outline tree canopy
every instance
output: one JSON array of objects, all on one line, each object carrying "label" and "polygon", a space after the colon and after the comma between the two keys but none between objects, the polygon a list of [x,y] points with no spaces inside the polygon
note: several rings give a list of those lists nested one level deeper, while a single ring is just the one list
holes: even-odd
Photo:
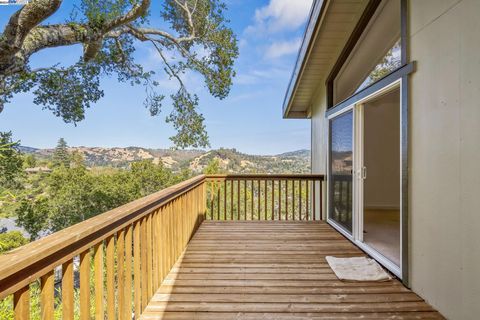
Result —
[{"label": "tree canopy", "polygon": [[23,159],[20,153],[17,148],[19,146],[19,142],[13,141],[11,132],[0,132],[0,193],[3,188],[18,189],[21,185],[18,180],[23,173]]},{"label": "tree canopy", "polygon": [[[178,82],[178,90],[170,95],[173,105],[172,112],[166,116],[178,133],[170,139],[179,147],[206,147],[209,143],[203,116],[197,109],[199,102],[197,95],[190,93],[183,80],[183,74],[192,71],[202,75],[207,89],[215,97],[222,99],[228,95],[235,73],[233,65],[238,53],[237,40],[225,17],[226,5],[220,0],[163,0],[160,12],[156,12],[168,27],[162,30],[150,24],[152,13],[150,0],[82,0],[64,23],[46,23],[47,19],[59,10],[63,0],[33,0],[11,16],[0,38],[0,113],[17,93],[32,92],[36,103],[69,123],[76,123],[85,119],[85,110],[104,96],[100,81],[102,77],[116,76],[119,82],[124,82],[145,87],[146,95],[144,103],[152,115],[159,115],[165,95],[153,71],[145,69],[135,58],[136,45],[141,42],[150,44],[163,62],[163,70],[169,78]],[[78,44],[83,45],[83,54],[75,64],[66,66],[62,64],[32,68],[29,59],[35,54],[45,49]]]},{"label": "tree canopy", "polygon": [[71,156],[70,155],[68,151],[68,145],[64,138],[60,138],[54,151],[53,158],[53,165],[56,166],[61,166],[70,167]]}]

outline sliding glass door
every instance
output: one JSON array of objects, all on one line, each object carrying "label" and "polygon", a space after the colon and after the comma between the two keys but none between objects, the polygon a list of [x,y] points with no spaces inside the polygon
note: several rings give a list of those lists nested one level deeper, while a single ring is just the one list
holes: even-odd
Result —
[{"label": "sliding glass door", "polygon": [[353,134],[353,109],[329,120],[330,132],[329,151],[330,149],[329,174],[329,197],[329,219],[338,225],[351,235],[353,223]]},{"label": "sliding glass door", "polygon": [[400,111],[401,101],[400,94],[401,90],[400,81],[396,81],[339,112],[329,116],[329,120],[328,221],[365,251],[380,262],[396,275],[401,277],[402,250],[401,239],[402,226],[401,221],[401,153],[400,142],[401,126]]}]

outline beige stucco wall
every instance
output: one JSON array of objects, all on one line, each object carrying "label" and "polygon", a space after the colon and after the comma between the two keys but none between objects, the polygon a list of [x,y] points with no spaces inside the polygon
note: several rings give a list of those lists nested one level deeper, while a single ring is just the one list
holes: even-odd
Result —
[{"label": "beige stucco wall", "polygon": [[410,78],[411,97],[410,104],[410,218],[410,276],[412,288],[450,319],[480,319],[480,74],[480,0],[409,0],[410,32],[410,59],[417,62],[417,70]]}]

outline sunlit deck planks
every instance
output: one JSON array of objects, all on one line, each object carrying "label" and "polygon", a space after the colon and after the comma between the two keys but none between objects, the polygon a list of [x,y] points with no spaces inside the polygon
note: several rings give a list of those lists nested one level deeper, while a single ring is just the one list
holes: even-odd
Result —
[{"label": "sunlit deck planks", "polygon": [[345,256],[356,256],[365,254],[323,222],[251,221],[220,222],[204,221],[182,256],[151,300],[143,314],[142,319],[316,319],[444,319],[419,297],[406,288],[397,280],[380,283],[349,283],[338,281],[324,260],[326,255]]}]

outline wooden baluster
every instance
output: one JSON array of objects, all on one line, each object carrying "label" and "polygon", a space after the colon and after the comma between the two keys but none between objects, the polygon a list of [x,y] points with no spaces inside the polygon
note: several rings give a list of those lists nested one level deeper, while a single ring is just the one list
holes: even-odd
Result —
[{"label": "wooden baluster", "polygon": [[[87,320],[91,319],[90,310],[90,268],[91,258],[90,249],[85,250],[80,256],[80,320]],[[52,280],[52,290],[53,288],[53,279]],[[42,285],[43,287],[43,280]],[[52,303],[53,305],[53,298]],[[52,279],[53,275],[52,273]]]},{"label": "wooden baluster", "polygon": [[313,217],[313,221],[317,220],[316,216],[317,214],[315,210],[316,210],[315,205],[316,200],[317,202],[317,195],[315,193],[315,186],[316,182],[314,179],[312,182],[312,201]]},{"label": "wooden baluster", "polygon": [[168,221],[168,248],[167,246],[168,252],[168,268],[171,268],[172,266],[175,262],[173,259],[174,252],[173,237],[173,220],[174,204],[173,202],[169,204]]},{"label": "wooden baluster", "polygon": [[[164,253],[165,255],[164,242],[163,220],[165,207],[164,205],[159,211],[157,218],[157,248],[159,251],[157,255],[158,256],[157,260],[158,268],[158,287],[160,287],[163,281],[163,278],[165,270],[164,262],[165,260]],[[206,203],[205,201],[205,206],[207,205],[207,201]],[[206,197],[205,200],[206,201]]]},{"label": "wooden baluster", "polygon": [[141,302],[142,300],[141,307],[141,313],[146,306],[148,302],[148,274],[147,251],[147,225],[146,218],[143,218],[140,223],[141,235],[140,233],[141,239],[140,247],[141,253]]},{"label": "wooden baluster", "polygon": [[226,218],[227,204],[227,183],[225,178],[224,183],[224,203],[223,207],[224,209],[223,213],[224,215],[223,219],[225,222]]},{"label": "wooden baluster", "polygon": [[178,199],[177,199],[173,201],[172,212],[172,243],[171,241],[172,247],[172,263],[174,263],[176,259],[178,250],[178,234],[179,232],[178,227],[177,218],[181,211],[181,210]]},{"label": "wooden baluster", "polygon": [[292,219],[295,220],[296,220],[295,213],[295,196],[296,198],[295,191],[295,182],[297,181],[293,180],[292,181]]},{"label": "wooden baluster", "polygon": [[95,319],[100,320],[104,320],[104,289],[104,285],[103,276],[104,278],[103,269],[103,242],[99,242],[95,247],[94,252],[94,267],[95,275],[94,273],[95,281]]},{"label": "wooden baluster", "polygon": [[137,221],[134,225],[134,274],[133,272],[134,280],[134,303],[135,319],[139,318],[142,311],[141,296],[142,298],[141,289],[142,276],[141,271],[141,238],[140,234],[141,230],[141,222]]},{"label": "wooden baluster", "polygon": [[159,286],[159,272],[160,268],[159,263],[159,256],[160,252],[159,245],[159,210],[154,212],[152,222],[152,242],[153,240],[152,249],[152,255],[153,261],[152,265],[153,269],[153,284],[152,293],[153,291],[152,297]]},{"label": "wooden baluster", "polygon": [[274,197],[275,191],[274,193],[275,189],[275,180],[272,180],[272,194],[271,198],[272,202],[272,215],[271,220],[275,220],[275,195]]},{"label": "wooden baluster", "polygon": [[303,220],[302,217],[302,180],[299,180],[299,220]]},{"label": "wooden baluster", "polygon": [[237,220],[240,220],[240,193],[241,195],[240,190],[240,180],[237,180]]},{"label": "wooden baluster", "polygon": [[[181,204],[180,202],[181,208],[180,215],[176,218],[179,220],[180,232],[180,239],[181,240],[177,241],[178,245],[177,257],[176,258],[182,253],[182,249],[185,242],[186,228],[186,215],[188,211],[187,204],[187,200],[188,194],[186,194],[181,197]],[[227,208],[226,204],[225,207],[225,213],[227,209]],[[226,216],[225,219],[226,221]]]},{"label": "wooden baluster", "polygon": [[214,191],[215,193],[214,185],[215,187],[214,181],[211,181],[210,184],[210,190],[209,188],[210,194],[210,219],[213,220],[214,218]]},{"label": "wooden baluster", "polygon": [[147,289],[147,299],[144,309],[153,294],[153,269],[152,265],[153,261],[152,254],[152,217],[153,213],[149,213],[146,218],[146,247],[145,245],[146,253],[146,259]]},{"label": "wooden baluster", "polygon": [[266,222],[267,219],[267,201],[268,203],[267,198],[267,181],[265,178],[264,183],[264,218]]},{"label": "wooden baluster", "polygon": [[244,220],[247,220],[247,182],[248,181],[244,180]]},{"label": "wooden baluster", "polygon": [[125,289],[125,269],[124,265],[125,245],[125,230],[123,229],[118,232],[117,237],[117,288],[118,310],[118,315],[119,319],[124,319],[125,311],[125,297],[124,293]]},{"label": "wooden baluster", "polygon": [[[41,320],[54,320],[54,281],[54,271],[52,270],[45,275],[41,277]],[[86,319],[82,312],[81,319]],[[89,282],[88,284],[88,292],[90,292]],[[90,319],[90,314],[88,313],[88,319]],[[80,298],[83,299],[83,295],[81,294]],[[88,312],[90,313],[90,308],[88,308]],[[88,269],[90,272],[90,264]]]},{"label": "wooden baluster", "polygon": [[125,277],[124,294],[123,292],[125,306],[124,311],[124,315],[123,319],[128,320],[126,319],[131,319],[132,315],[132,244],[133,246],[132,240],[133,226],[129,225],[126,229],[125,238]]},{"label": "wooden baluster", "polygon": [[13,296],[14,304],[14,308],[15,320],[26,320],[30,319],[30,294],[29,287],[28,285],[24,287],[15,292]]},{"label": "wooden baluster", "polygon": [[[165,218],[167,207],[168,206],[164,206],[160,211],[159,220],[159,241],[160,259],[159,261],[160,267],[159,286],[161,286],[166,275],[167,269],[166,260],[167,262],[166,245],[166,233]],[[210,213],[212,212],[211,210]]]},{"label": "wooden baluster", "polygon": [[73,260],[69,260],[62,265],[62,319],[70,320],[74,320],[74,281],[73,264]]},{"label": "wooden baluster", "polygon": [[285,191],[285,208],[286,214],[285,212],[286,220],[289,220],[289,213],[288,198],[288,187],[289,181],[288,179],[284,182],[286,182]]},{"label": "wooden baluster", "polygon": [[282,213],[281,208],[282,208],[281,204],[282,200],[281,193],[282,195],[282,180],[278,180],[278,185],[279,193],[278,200],[279,204],[278,206],[279,216],[279,220],[282,220]]},{"label": "wooden baluster", "polygon": [[323,216],[323,180],[320,180],[319,183],[319,209],[320,215],[319,220],[322,220]]},{"label": "wooden baluster", "polygon": [[250,216],[251,216],[250,220],[254,220],[254,182],[255,181],[251,180],[251,209]]},{"label": "wooden baluster", "polygon": [[308,180],[306,180],[306,221],[311,220],[311,212],[310,201],[310,189],[311,191],[310,185],[310,181]]},{"label": "wooden baluster", "polygon": [[235,220],[233,219],[234,209],[234,193],[233,180],[230,180],[230,186],[231,200],[231,205],[230,220]]},{"label": "wooden baluster", "polygon": [[114,236],[109,236],[106,241],[106,282],[107,288],[106,292],[107,296],[107,317],[109,320],[115,318],[115,276],[114,272],[115,264],[115,241]]},{"label": "wooden baluster", "polygon": [[220,186],[218,181],[216,181],[215,184],[217,187],[217,220],[220,220]]},{"label": "wooden baluster", "polygon": [[258,200],[257,207],[257,219],[260,220],[261,210],[261,193],[260,184],[260,180],[257,180],[257,202]]}]

